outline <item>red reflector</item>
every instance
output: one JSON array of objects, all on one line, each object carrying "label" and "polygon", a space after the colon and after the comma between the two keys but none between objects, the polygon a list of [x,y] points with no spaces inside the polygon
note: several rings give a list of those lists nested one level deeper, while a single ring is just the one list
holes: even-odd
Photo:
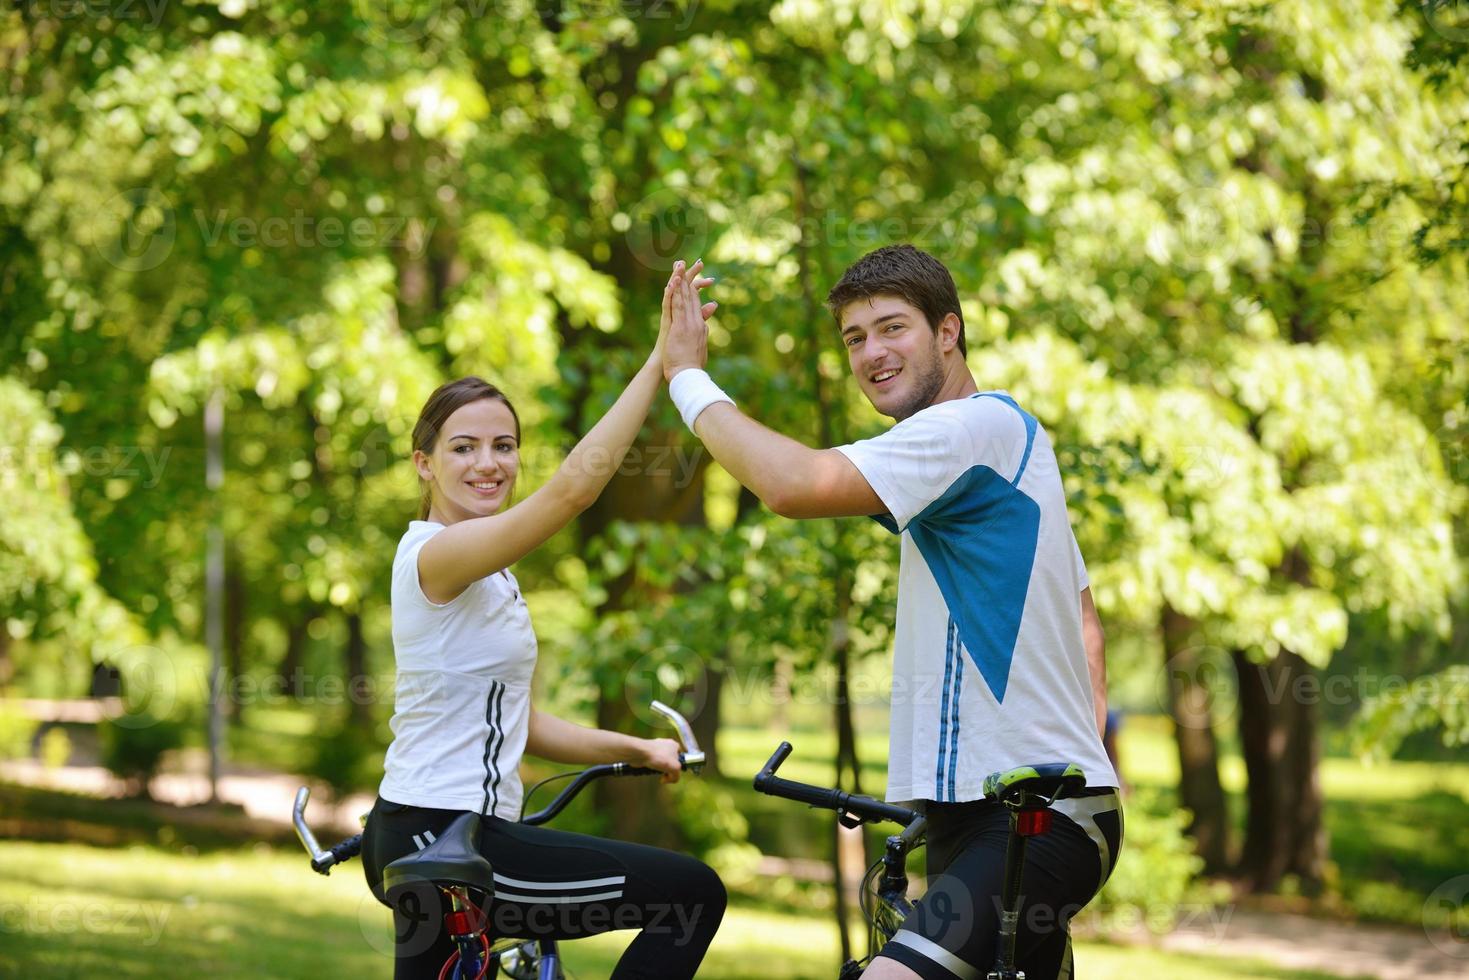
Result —
[{"label": "red reflector", "polygon": [[446,912],[445,919],[445,924],[451,936],[460,936],[469,935],[475,932],[473,918],[469,912],[465,910]]},{"label": "red reflector", "polygon": [[1017,835],[1025,837],[1036,836],[1047,833],[1050,829],[1052,813],[1048,808],[1020,810],[1017,814],[1016,825]]}]

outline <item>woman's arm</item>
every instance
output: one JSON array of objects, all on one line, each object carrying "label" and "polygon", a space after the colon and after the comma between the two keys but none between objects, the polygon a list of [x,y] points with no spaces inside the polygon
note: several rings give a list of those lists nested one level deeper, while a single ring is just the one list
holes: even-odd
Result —
[{"label": "woman's arm", "polygon": [[656,769],[664,773],[663,782],[677,781],[681,768],[678,743],[670,739],[645,739],[606,730],[586,728],[531,707],[526,753],[549,761],[574,764],[593,764],[623,762]]},{"label": "woman's arm", "polygon": [[[662,380],[662,348],[671,317],[672,277],[665,291],[659,337],[650,356],[615,403],[571,451],[551,479],[519,505],[496,514],[457,522],[432,537],[421,549],[418,560],[419,581],[426,596],[436,602],[446,602],[460,594],[470,583],[510,566],[542,544],[593,503],[619,467],[645,419]],[[701,265],[696,264],[688,273],[696,279]],[[712,315],[713,303],[704,306],[704,317]],[[681,265],[674,270],[674,278],[684,274]]]}]

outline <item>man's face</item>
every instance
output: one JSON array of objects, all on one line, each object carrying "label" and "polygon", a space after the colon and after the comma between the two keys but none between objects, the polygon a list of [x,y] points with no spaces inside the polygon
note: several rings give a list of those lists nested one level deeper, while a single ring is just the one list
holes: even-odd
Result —
[{"label": "man's face", "polygon": [[852,371],[863,393],[879,413],[900,421],[929,406],[941,390],[944,378],[940,332],[931,328],[922,312],[897,296],[878,295],[847,304],[840,312],[842,338]]}]

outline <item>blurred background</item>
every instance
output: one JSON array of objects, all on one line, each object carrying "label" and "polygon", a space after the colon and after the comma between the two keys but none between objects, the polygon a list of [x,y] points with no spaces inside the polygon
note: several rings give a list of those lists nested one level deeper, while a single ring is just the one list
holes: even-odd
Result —
[{"label": "blurred background", "polygon": [[[389,975],[390,925],[352,865],[317,878],[288,829],[290,793],[308,782],[321,837],[350,833],[375,791],[393,705],[387,571],[418,497],[408,435],[425,397],[442,381],[475,372],[508,390],[525,424],[521,496],[546,477],[647,356],[671,262],[703,256],[716,277],[710,370],[746,411],[811,445],[838,445],[886,426],[854,390],[823,297],[847,264],[878,245],[912,241],[954,270],[980,388],[1008,388],[1051,431],[1103,621],[1121,770],[1128,787],[1126,850],[1105,895],[1077,920],[1078,970],[1090,977],[1460,976],[1469,966],[1469,609],[1464,562],[1469,475],[1468,6],[1439,0],[1162,3],[783,0],[20,0],[0,15],[0,973],[8,977]],[[585,723],[652,734],[654,696],[689,713],[714,762],[702,778],[598,786],[556,825],[689,848],[721,870],[734,904],[701,976],[832,977],[848,948],[864,951],[855,888],[883,833],[839,834],[830,815],[754,794],[749,779],[782,737],[793,741],[792,778],[882,794],[897,544],[871,522],[778,520],[709,460],[662,399],[618,478],[577,524],[516,567],[540,635],[539,703]],[[606,976],[626,933],[566,946],[574,977]]]}]

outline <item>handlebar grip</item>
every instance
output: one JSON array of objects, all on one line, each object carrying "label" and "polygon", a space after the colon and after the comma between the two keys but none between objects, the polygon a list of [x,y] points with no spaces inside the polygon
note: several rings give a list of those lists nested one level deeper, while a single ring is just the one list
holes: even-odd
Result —
[{"label": "handlebar grip", "polygon": [[626,766],[614,773],[619,776],[633,776],[662,775],[662,771],[650,767],[632,766]]},{"label": "handlebar grip", "polygon": [[328,875],[332,867],[360,854],[362,846],[363,835],[358,834],[331,847],[320,860],[313,859],[311,863],[312,869],[321,875]]},{"label": "handlebar grip", "polygon": [[836,809],[843,806],[845,795],[839,790],[832,788],[823,788],[792,781],[785,780],[763,772],[757,779],[756,789],[766,794],[805,803],[811,806],[829,809]]},{"label": "handlebar grip", "polygon": [[765,785],[774,778],[774,774],[793,751],[792,745],[787,741],[782,741],[765,765],[756,776],[754,782],[754,788],[758,791],[764,792]]}]

